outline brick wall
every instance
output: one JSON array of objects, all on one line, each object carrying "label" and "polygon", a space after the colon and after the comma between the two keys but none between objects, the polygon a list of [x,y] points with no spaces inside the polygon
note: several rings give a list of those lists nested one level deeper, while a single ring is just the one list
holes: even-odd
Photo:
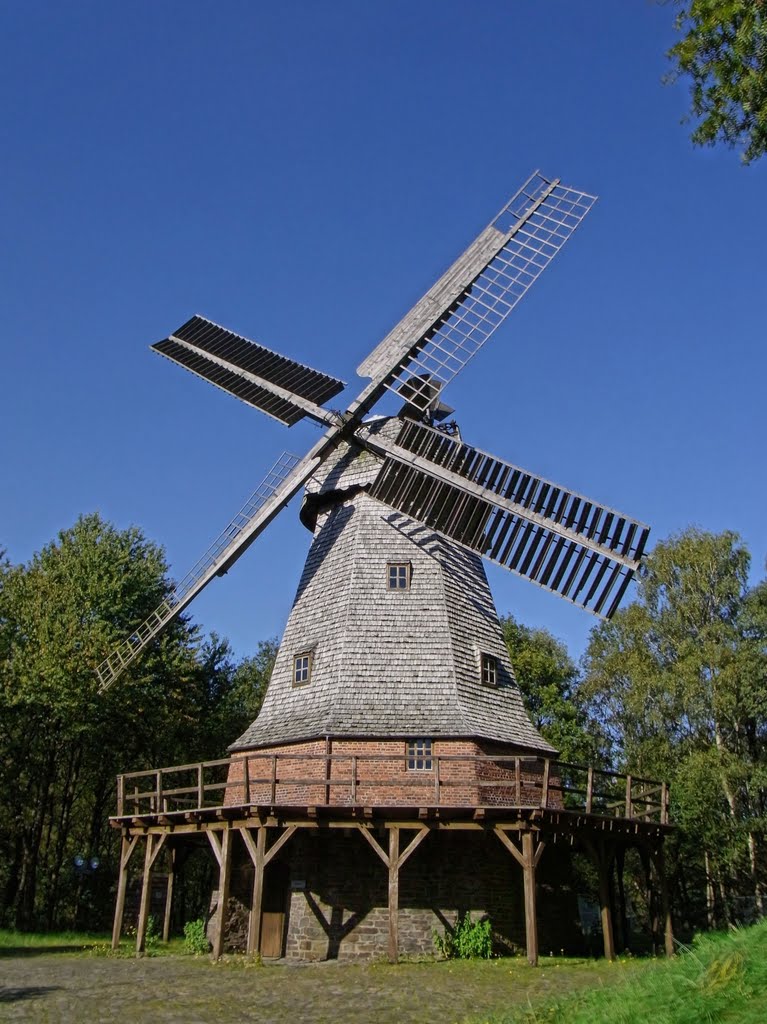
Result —
[{"label": "brick wall", "polygon": [[[293,744],[234,755],[230,766],[226,804],[252,803],[290,805],[418,806],[439,803],[443,806],[540,805],[544,761],[521,756],[518,768],[514,760],[472,761],[475,756],[506,758],[520,752],[508,746],[468,740],[435,740],[432,745],[432,765],[430,769],[409,770],[406,757],[407,743],[403,740],[348,740],[344,739]],[[562,806],[556,790],[556,776],[552,773],[549,806]],[[244,760],[248,757],[249,801],[246,796],[244,781]]]}]

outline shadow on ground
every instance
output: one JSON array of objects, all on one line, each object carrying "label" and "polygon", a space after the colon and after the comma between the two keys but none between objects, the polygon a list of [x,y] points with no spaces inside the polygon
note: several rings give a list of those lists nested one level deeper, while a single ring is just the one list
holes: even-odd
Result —
[{"label": "shadow on ground", "polygon": [[28,986],[30,987],[8,988],[0,987],[0,1004],[7,1004],[41,997],[51,992],[59,990],[61,986]]}]

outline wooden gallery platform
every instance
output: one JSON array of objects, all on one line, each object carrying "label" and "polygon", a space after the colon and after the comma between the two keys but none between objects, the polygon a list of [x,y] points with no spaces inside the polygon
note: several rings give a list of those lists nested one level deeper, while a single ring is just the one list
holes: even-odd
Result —
[{"label": "wooden gallery platform", "polygon": [[[625,850],[636,846],[646,864],[654,867],[667,956],[673,954],[673,934],[662,847],[670,829],[667,785],[653,781],[536,757],[432,757],[428,773],[407,773],[407,757],[328,755],[301,758],[301,773],[297,772],[296,756],[272,751],[218,761],[158,769],[118,776],[118,814],[110,820],[122,837],[112,948],[120,939],[130,868],[143,859],[136,950],[144,949],[151,894],[151,874],[162,858],[166,862],[167,880],[163,934],[168,939],[178,853],[192,844],[207,846],[219,867],[218,906],[213,945],[215,958],[224,952],[234,855],[250,860],[247,952],[264,952],[265,868],[305,838],[326,836],[333,843],[364,844],[350,850],[345,872],[352,875],[368,843],[380,864],[381,913],[387,913],[385,947],[392,962],[400,952],[400,882],[407,877],[409,859],[425,840],[431,848],[432,864],[455,835],[492,837],[520,869],[526,952],[530,964],[537,964],[539,945],[537,882],[540,861],[550,847],[563,844],[590,857],[597,871],[604,955],[612,959],[616,952],[611,905],[613,872],[617,865],[619,886]],[[366,916],[362,911],[347,932]]]}]

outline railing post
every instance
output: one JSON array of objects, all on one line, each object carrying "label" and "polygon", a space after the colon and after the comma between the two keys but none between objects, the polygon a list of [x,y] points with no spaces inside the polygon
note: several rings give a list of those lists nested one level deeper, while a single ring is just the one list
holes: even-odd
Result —
[{"label": "railing post", "polygon": [[593,796],[593,779],[594,771],[593,766],[589,766],[587,774],[587,787],[585,812],[588,814],[592,814]]},{"label": "railing post", "polygon": [[351,799],[352,805],[356,805],[357,799],[357,756],[352,754],[351,763]]},{"label": "railing post", "polygon": [[626,819],[631,819],[633,815],[632,790],[632,776],[627,774],[626,779],[625,804],[625,815]]},{"label": "railing post", "polygon": [[244,759],[243,772],[244,796],[244,804],[250,804],[250,788],[249,765],[249,759],[247,754]]},{"label": "railing post", "polygon": [[204,790],[203,767],[203,763],[199,763],[197,767],[198,781],[198,808],[202,808],[204,805]]},{"label": "railing post", "polygon": [[276,800],[277,762],[276,755],[272,754],[271,757],[271,777],[270,800],[270,804],[275,804]]},{"label": "railing post", "polygon": [[550,766],[550,759],[546,758],[544,762],[541,799],[541,807],[545,809],[548,805],[549,784]]},{"label": "railing post", "polygon": [[435,789],[434,796],[436,805],[440,805],[440,761],[439,756],[435,756],[434,761],[434,785]]},{"label": "railing post", "polygon": [[156,776],[156,793],[155,797],[156,801],[156,813],[161,813],[164,811],[163,800],[162,769],[158,769]]},{"label": "railing post", "polygon": [[669,820],[669,790],[667,782],[663,782],[661,789],[661,798],[660,819],[662,824],[668,824]]},{"label": "railing post", "polygon": [[514,760],[515,768],[515,797],[517,806],[521,806],[522,800],[522,789],[521,766],[520,756],[516,756]]},{"label": "railing post", "polygon": [[121,818],[124,814],[124,775],[117,775],[117,813]]}]

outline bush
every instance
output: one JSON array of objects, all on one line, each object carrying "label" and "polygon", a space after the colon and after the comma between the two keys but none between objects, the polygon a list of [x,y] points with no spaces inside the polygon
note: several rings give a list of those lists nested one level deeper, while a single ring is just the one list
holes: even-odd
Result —
[{"label": "bush", "polygon": [[184,926],[184,948],[186,952],[195,955],[201,955],[205,954],[209,951],[210,945],[206,933],[205,923],[202,918],[187,922]]},{"label": "bush", "polygon": [[492,952],[492,938],[491,927],[489,919],[473,922],[469,913],[458,919],[452,931],[446,929],[444,937],[434,932],[434,943],[439,953],[447,959],[490,959]]}]

